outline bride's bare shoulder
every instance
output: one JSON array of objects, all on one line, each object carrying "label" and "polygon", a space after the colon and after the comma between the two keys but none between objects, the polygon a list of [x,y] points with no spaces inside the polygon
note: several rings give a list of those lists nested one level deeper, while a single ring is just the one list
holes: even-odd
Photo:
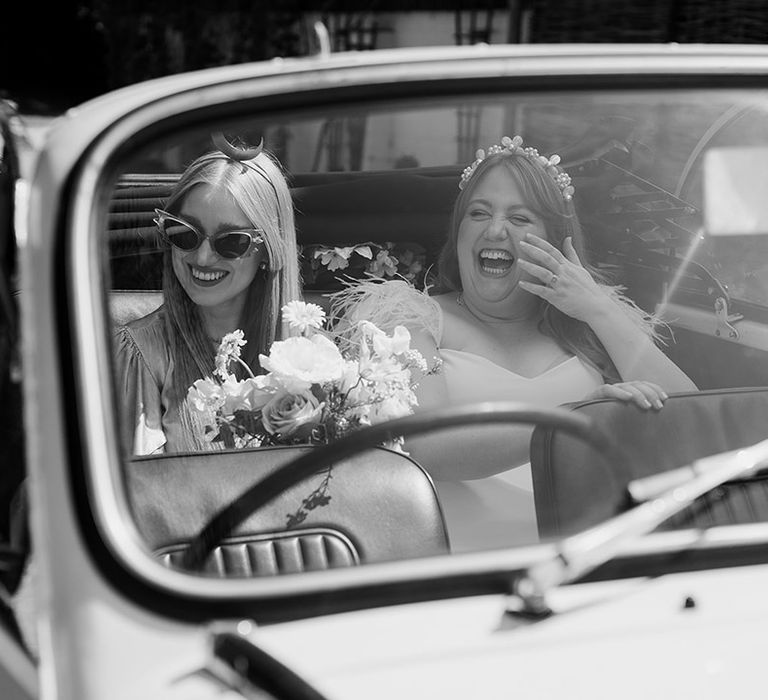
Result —
[{"label": "bride's bare shoulder", "polygon": [[440,306],[444,314],[455,316],[458,312],[457,295],[452,292],[438,294],[432,297]]},{"label": "bride's bare shoulder", "polygon": [[435,300],[442,310],[442,347],[456,349],[460,349],[462,345],[462,338],[468,334],[467,321],[462,312],[457,300],[457,295],[454,291],[434,296]]}]

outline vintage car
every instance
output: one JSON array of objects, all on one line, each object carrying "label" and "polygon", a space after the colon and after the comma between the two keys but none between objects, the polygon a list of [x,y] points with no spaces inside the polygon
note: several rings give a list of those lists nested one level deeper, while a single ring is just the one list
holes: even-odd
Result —
[{"label": "vintage car", "polygon": [[[768,463],[768,100],[768,50],[754,46],[476,46],[329,54],[179,74],[122,89],[70,110],[51,125],[32,172],[20,172],[11,130],[2,131],[0,286],[3,437],[0,686],[2,698],[251,698],[752,697],[760,694],[762,623],[768,623],[768,491],[761,468]],[[213,135],[246,144],[264,143],[287,170],[295,208],[305,299],[327,308],[330,294],[359,279],[397,279],[434,294],[434,267],[448,229],[460,175],[477,151],[517,133],[547,156],[556,152],[573,183],[590,263],[640,308],[664,322],[663,350],[695,383],[699,391],[673,394],[659,412],[608,398],[545,408],[515,400],[441,408],[364,427],[326,445],[240,446],[198,452],[134,455],[123,436],[113,341],[115,329],[163,303],[157,215],[186,164],[211,148]],[[434,431],[517,423],[533,425],[529,476],[495,491],[493,506],[480,499],[471,480],[454,485],[473,509],[452,511],[428,466],[391,447],[392,440]],[[509,513],[524,507],[506,494],[524,497],[533,519],[503,542],[469,537],[485,507]]]}]

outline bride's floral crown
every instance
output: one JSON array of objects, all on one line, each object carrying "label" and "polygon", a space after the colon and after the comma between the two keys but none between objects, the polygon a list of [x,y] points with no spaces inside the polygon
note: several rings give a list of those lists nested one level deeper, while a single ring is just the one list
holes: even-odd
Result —
[{"label": "bride's floral crown", "polygon": [[521,136],[517,135],[511,138],[505,135],[501,140],[501,144],[491,145],[487,150],[478,149],[475,154],[476,160],[462,171],[458,189],[463,189],[474,173],[477,167],[486,157],[505,152],[523,156],[542,167],[559,188],[563,197],[567,201],[571,200],[575,190],[571,182],[571,178],[559,165],[561,158],[556,154],[548,157],[540,155],[537,149],[532,147],[523,147],[523,140]]}]

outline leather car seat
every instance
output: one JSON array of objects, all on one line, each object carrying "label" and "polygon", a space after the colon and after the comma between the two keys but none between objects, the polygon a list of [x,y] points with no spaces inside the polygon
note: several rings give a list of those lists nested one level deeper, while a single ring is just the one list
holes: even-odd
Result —
[{"label": "leather car seat", "polygon": [[[623,457],[609,460],[582,441],[554,429],[535,428],[531,442],[531,468],[539,533],[542,538],[561,537],[594,525],[632,506],[625,487],[633,479],[687,465],[699,458],[757,443],[768,436],[768,387],[713,390],[671,395],[661,411],[643,411],[634,405],[614,400],[599,400],[570,405],[572,409],[593,418],[615,441]],[[660,529],[768,521],[768,478],[758,476],[751,479],[733,481],[698,499],[694,505],[667,521]]]},{"label": "leather car seat", "polygon": [[[327,469],[301,480],[248,518],[224,542],[219,543],[206,562],[205,573],[222,577],[251,577],[327,569],[447,553],[449,546],[443,515],[432,480],[421,466],[404,454],[383,448],[375,448],[334,464],[329,475]],[[136,524],[149,550],[168,566],[178,567],[188,542],[215,513],[257,482],[313,446],[279,446],[229,451],[137,457],[126,463],[126,485]]]}]

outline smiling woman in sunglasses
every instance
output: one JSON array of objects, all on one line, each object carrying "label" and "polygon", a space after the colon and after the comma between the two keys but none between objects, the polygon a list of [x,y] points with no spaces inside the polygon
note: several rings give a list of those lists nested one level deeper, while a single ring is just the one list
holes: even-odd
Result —
[{"label": "smiling woman in sunglasses", "polygon": [[252,368],[259,367],[258,354],[266,352],[273,341],[283,336],[280,319],[280,307],[300,296],[294,216],[290,193],[280,165],[260,148],[238,149],[218,135],[213,140],[221,150],[202,155],[185,170],[163,208],[156,210],[155,222],[164,252],[163,275],[164,304],[156,311],[116,330],[118,395],[123,403],[124,442],[136,455],[209,449],[210,445],[201,441],[184,402],[190,384],[210,374],[221,337],[239,328],[244,331],[247,344],[242,348],[243,360]]}]

